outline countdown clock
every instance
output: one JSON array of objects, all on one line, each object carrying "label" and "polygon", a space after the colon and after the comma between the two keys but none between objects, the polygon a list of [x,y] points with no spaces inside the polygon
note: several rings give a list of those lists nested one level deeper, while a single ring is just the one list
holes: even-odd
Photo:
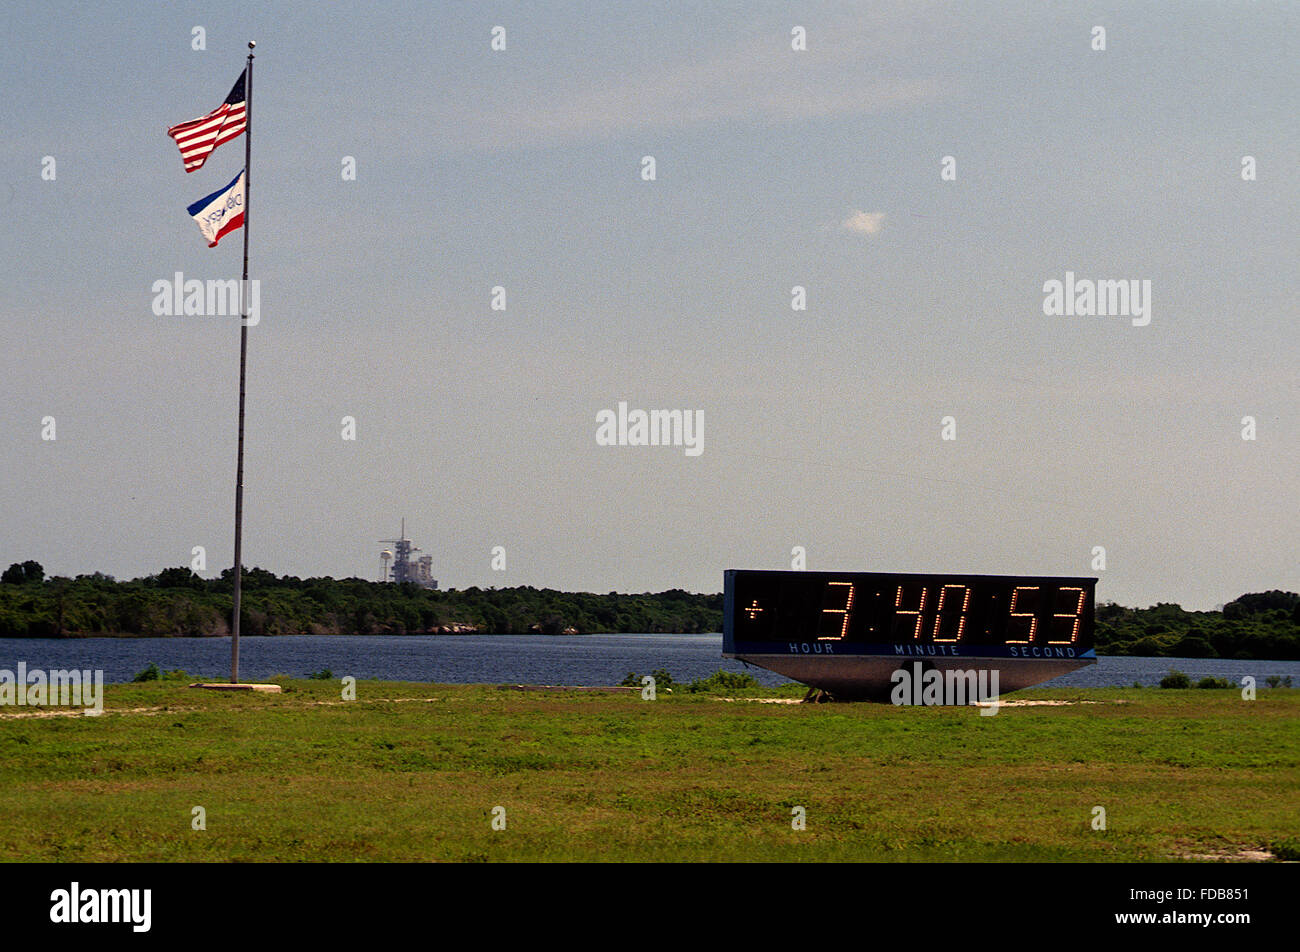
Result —
[{"label": "countdown clock", "polygon": [[1095,578],[734,570],[724,572],[724,657],[746,661],[842,697],[883,697],[888,695],[893,672],[917,661],[939,670],[997,670],[1002,693],[1037,684],[1096,662],[1094,647]]}]

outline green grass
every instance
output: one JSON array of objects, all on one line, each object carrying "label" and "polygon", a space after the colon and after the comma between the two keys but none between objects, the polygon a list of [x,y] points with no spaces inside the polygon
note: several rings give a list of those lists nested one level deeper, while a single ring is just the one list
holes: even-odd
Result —
[{"label": "green grass", "polygon": [[[646,703],[636,693],[514,692],[489,687],[360,682],[357,701],[341,703],[338,682],[287,679],[281,696],[198,691],[167,679],[109,687],[102,717],[0,717],[0,861],[773,860],[1161,861],[1296,843],[1300,756],[1300,691],[1264,690],[1250,703],[1236,691],[1125,689],[1021,692],[1010,698],[1097,701],[1058,707],[1005,708],[992,718],[971,709],[900,708],[874,704],[770,705],[677,692]],[[191,808],[205,807],[207,831],[191,830]],[[506,807],[507,830],[491,830],[491,809]],[[805,806],[807,829],[791,830],[791,809]],[[1106,808],[1107,830],[1091,829],[1094,805]],[[800,688],[750,693],[798,697]]]}]

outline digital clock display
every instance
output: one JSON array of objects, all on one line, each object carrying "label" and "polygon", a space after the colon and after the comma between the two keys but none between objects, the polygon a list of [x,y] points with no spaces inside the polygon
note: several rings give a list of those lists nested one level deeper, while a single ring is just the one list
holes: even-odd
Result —
[{"label": "digital clock display", "polygon": [[724,575],[725,612],[724,651],[729,654],[799,651],[832,654],[906,654],[917,653],[1026,658],[1075,658],[1091,654],[1094,646],[1095,578],[729,570]]}]

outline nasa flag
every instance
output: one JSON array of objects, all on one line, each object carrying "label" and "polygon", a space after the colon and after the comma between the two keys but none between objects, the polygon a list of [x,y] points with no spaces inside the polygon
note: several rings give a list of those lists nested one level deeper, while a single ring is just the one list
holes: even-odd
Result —
[{"label": "nasa flag", "polygon": [[223,236],[241,227],[244,223],[245,205],[245,170],[241,172],[229,185],[189,205],[187,210],[196,221],[204,238],[208,241],[208,247],[216,247]]}]

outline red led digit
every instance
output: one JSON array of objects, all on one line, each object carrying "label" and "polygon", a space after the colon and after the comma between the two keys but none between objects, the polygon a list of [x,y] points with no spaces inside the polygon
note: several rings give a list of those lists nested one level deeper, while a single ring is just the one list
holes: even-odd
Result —
[{"label": "red led digit", "polygon": [[842,582],[828,582],[826,597],[828,601],[831,596],[831,589],[835,587],[842,587],[848,591],[835,593],[843,599],[843,607],[837,608],[822,608],[821,631],[831,630],[837,633],[828,635],[819,635],[817,641],[830,641],[841,640],[846,636],[854,599],[854,583]]},{"label": "red led digit", "polygon": [[[1037,619],[1033,610],[1017,612],[1019,598],[1022,593],[1036,593],[1040,590],[1038,586],[1017,586],[1013,592],[1009,609],[1008,636],[1005,643],[1010,644],[1028,644],[1033,640],[1037,630]],[[1019,620],[1021,624],[1028,620],[1028,630],[1013,628]],[[1026,635],[1022,638],[1013,638],[1009,636],[1014,633]]]},{"label": "red led digit", "polygon": [[1062,621],[1070,623],[1070,637],[1062,640],[1049,639],[1047,644],[1073,644],[1077,639],[1081,625],[1081,619],[1086,599],[1086,593],[1084,589],[1075,587],[1063,587],[1059,590],[1058,601],[1068,598],[1067,593],[1072,593],[1075,597],[1075,604],[1072,611],[1067,613],[1056,612],[1053,616],[1053,634]]},{"label": "red led digit", "polygon": [[903,603],[904,585],[898,585],[895,603],[895,621],[894,628],[896,637],[900,626],[904,624],[904,620],[897,616],[914,616],[914,621],[911,633],[911,637],[918,640],[922,637],[923,623],[922,613],[926,610],[927,588],[922,586],[920,590],[919,604],[915,610],[906,609],[902,607]]},{"label": "red led digit", "polygon": [[[936,615],[933,627],[933,642],[938,643],[955,643],[962,639],[965,629],[968,609],[971,597],[971,589],[965,585],[948,584],[941,588]],[[952,633],[952,612],[955,607],[958,613],[955,632],[952,637],[940,637],[943,633]],[[957,597],[949,598],[949,591],[956,589],[963,593],[960,599],[960,607],[956,608]],[[944,613],[946,608],[949,612],[946,632],[943,627],[945,620]]]}]

